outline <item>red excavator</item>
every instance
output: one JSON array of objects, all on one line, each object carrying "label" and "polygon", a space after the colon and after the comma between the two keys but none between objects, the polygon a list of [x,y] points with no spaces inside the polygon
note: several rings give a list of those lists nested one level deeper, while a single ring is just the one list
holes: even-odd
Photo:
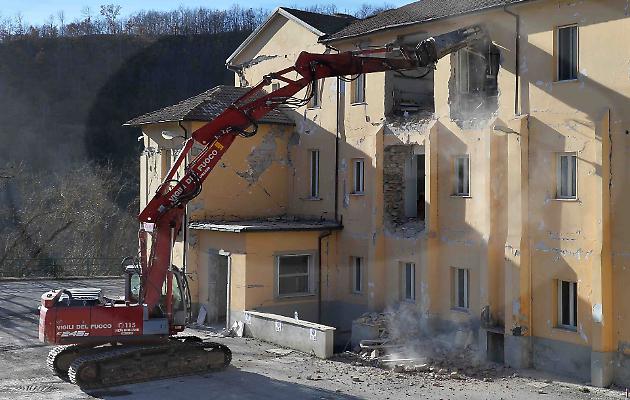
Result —
[{"label": "red excavator", "polygon": [[[100,289],[61,289],[44,293],[41,299],[39,329],[39,341],[56,345],[49,353],[47,363],[52,372],[84,388],[97,388],[226,368],[231,360],[231,352],[226,346],[192,337],[180,336],[191,316],[189,291],[186,276],[172,262],[172,248],[182,225],[185,205],[201,192],[202,183],[237,137],[250,137],[256,134],[258,120],[281,105],[297,107],[305,105],[313,95],[312,84],[315,80],[330,77],[356,76],[364,73],[432,68],[439,59],[466,46],[482,36],[481,28],[473,26],[423,40],[417,45],[399,43],[377,48],[328,54],[301,53],[293,66],[268,75],[213,120],[195,131],[188,140],[153,198],[139,215],[139,257],[127,260],[125,267],[125,297],[119,299],[105,298]],[[206,147],[186,166],[182,178],[175,181],[175,175],[196,142]],[[282,87],[267,94],[264,88],[278,81]],[[293,97],[306,88],[306,95],[301,98]]]}]

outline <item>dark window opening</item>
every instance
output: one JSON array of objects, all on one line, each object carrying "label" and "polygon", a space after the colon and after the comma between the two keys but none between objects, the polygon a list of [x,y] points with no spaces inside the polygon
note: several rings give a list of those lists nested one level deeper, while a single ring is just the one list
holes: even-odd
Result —
[{"label": "dark window opening", "polygon": [[573,80],[577,79],[578,65],[578,53],[577,34],[578,36],[577,26],[569,26],[558,28],[557,37],[557,50],[558,72],[558,81],[569,80]]},{"label": "dark window opening", "polygon": [[577,283],[559,280],[558,283],[558,325],[563,328],[572,329],[576,329],[578,317],[577,310]]}]

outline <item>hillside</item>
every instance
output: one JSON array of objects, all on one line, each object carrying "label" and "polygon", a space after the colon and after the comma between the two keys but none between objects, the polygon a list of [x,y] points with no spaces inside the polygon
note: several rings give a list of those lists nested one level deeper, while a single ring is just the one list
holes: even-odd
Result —
[{"label": "hillside", "polygon": [[[0,186],[0,264],[9,259],[61,259],[69,257],[121,257],[135,252],[138,181],[139,129],[120,126],[132,117],[173,103],[219,84],[231,84],[234,76],[225,69],[224,61],[246,36],[247,32],[197,35],[149,37],[126,35],[101,35],[48,38],[25,38],[0,43]],[[97,238],[103,245],[92,245]],[[64,243],[74,243],[72,250]]]}]

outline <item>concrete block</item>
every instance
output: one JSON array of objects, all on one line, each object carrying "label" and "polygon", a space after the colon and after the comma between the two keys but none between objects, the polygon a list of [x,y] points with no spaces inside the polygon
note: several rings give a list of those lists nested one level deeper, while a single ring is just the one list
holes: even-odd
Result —
[{"label": "concrete block", "polygon": [[311,322],[274,314],[251,311],[243,311],[243,321],[245,325],[245,334],[249,336],[285,347],[311,354],[324,359],[331,357],[333,353],[334,334],[335,328]]},{"label": "concrete block", "polygon": [[615,373],[615,352],[599,352],[591,351],[591,385],[599,387],[608,387],[612,384]]},{"label": "concrete block", "polygon": [[504,341],[504,356],[505,364],[514,368],[528,368],[532,366],[532,341],[530,336],[518,336],[506,335]]}]

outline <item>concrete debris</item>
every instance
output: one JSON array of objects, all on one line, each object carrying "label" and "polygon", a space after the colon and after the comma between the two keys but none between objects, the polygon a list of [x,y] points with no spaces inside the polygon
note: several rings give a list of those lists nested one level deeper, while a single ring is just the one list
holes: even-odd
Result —
[{"label": "concrete debris", "polygon": [[226,331],[224,335],[227,337],[243,337],[244,331],[244,325],[242,321],[235,321],[231,328],[230,329]]},{"label": "concrete debris", "polygon": [[373,334],[373,338],[361,340],[351,353],[359,361],[352,362],[352,365],[365,365],[387,369],[397,374],[408,375],[420,374],[427,378],[438,381],[446,380],[457,381],[477,380],[492,383],[497,376],[505,376],[509,371],[511,378],[519,378],[509,368],[481,360],[477,351],[475,342],[467,331],[457,331],[449,335],[421,337],[417,330],[418,326],[412,326],[409,318],[401,317],[401,309],[396,312],[378,313],[366,313],[353,322],[353,337],[355,327],[359,328],[361,334]]},{"label": "concrete debris", "polygon": [[273,349],[267,349],[266,352],[277,356],[285,356],[290,354],[294,351],[290,349],[275,348],[271,348]]}]

